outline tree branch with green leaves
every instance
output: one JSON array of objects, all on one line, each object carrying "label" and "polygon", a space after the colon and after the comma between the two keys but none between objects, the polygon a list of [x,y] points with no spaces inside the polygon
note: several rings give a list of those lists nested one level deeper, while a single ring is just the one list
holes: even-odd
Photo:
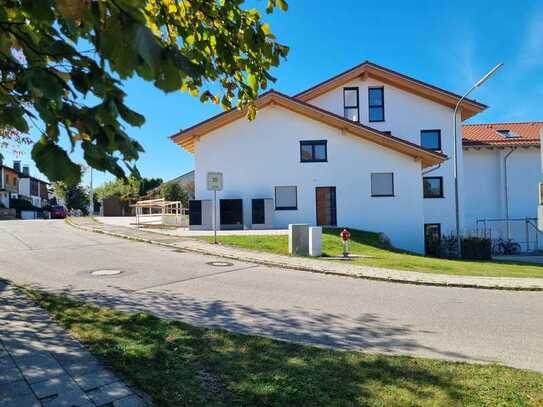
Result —
[{"label": "tree branch with green leaves", "polygon": [[[0,128],[27,135],[33,127],[41,135],[32,148],[32,156],[38,168],[52,181],[62,181],[72,186],[81,180],[82,167],[69,156],[79,146],[88,165],[124,179],[126,171],[138,176],[135,162],[144,149],[129,133],[126,126],[143,126],[145,117],[126,106],[122,80],[138,76],[165,92],[185,91],[205,102],[221,103],[222,109],[247,108],[248,119],[254,119],[256,112],[254,102],[259,92],[275,80],[269,71],[288,55],[288,47],[278,43],[257,9],[243,9],[241,0],[0,0]],[[265,11],[270,13],[277,7],[286,10],[288,5],[282,0],[269,0]],[[63,142],[71,147],[67,151],[63,146]]]}]

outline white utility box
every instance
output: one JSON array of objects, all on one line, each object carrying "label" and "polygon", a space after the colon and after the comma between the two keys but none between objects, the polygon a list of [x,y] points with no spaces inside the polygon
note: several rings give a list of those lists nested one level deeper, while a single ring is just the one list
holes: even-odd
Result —
[{"label": "white utility box", "polygon": [[299,256],[309,256],[309,226],[306,224],[289,224],[288,230],[289,230],[288,236],[289,246],[289,254]]},{"label": "white utility box", "polygon": [[320,257],[322,254],[322,227],[309,227],[309,256],[316,257]]}]

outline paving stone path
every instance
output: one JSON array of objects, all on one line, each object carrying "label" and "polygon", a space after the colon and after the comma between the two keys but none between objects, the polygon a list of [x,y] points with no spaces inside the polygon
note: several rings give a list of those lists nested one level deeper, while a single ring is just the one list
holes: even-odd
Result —
[{"label": "paving stone path", "polygon": [[137,407],[149,405],[134,391],[101,365],[81,344],[72,338],[50,318],[46,311],[37,306],[21,292],[10,285],[0,282],[0,407],[75,406]]}]

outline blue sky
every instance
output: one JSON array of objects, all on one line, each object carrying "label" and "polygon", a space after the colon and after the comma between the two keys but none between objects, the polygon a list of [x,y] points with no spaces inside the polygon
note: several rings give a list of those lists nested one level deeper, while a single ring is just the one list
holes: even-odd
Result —
[{"label": "blue sky", "polygon": [[[470,122],[516,121],[543,120],[543,2],[527,0],[519,1],[382,1],[378,2],[354,0],[346,1],[290,0],[288,12],[275,11],[273,15],[264,17],[281,43],[291,47],[288,59],[271,73],[278,78],[274,88],[288,94],[294,94],[365,60],[369,60],[421,80],[457,93],[462,93],[497,62],[504,62],[504,67],[471,97],[491,106],[487,111],[473,118]],[[179,92],[167,95],[157,90],[150,84],[137,79],[126,81],[127,104],[146,116],[147,122],[142,128],[128,129],[130,134],[141,142],[146,150],[138,162],[138,167],[143,176],[170,179],[194,168],[192,156],[172,143],[167,137],[180,129],[188,127],[219,112],[220,108],[211,104],[201,104],[198,99]],[[98,173],[94,177],[97,184],[111,180],[112,176]],[[265,0],[250,0],[246,6],[261,8],[265,6]],[[20,158],[31,165],[31,171],[38,174],[29,157],[29,153]],[[4,153],[9,161],[12,155]]]}]

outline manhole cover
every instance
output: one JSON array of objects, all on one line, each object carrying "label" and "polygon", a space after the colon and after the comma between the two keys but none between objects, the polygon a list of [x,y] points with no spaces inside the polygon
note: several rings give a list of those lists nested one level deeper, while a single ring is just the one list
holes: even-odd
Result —
[{"label": "manhole cover", "polygon": [[220,261],[215,261],[211,262],[205,263],[211,266],[220,267],[228,267],[233,265],[233,263]]},{"label": "manhole cover", "polygon": [[104,269],[100,270],[96,270],[91,272],[90,274],[94,276],[112,276],[121,274],[122,272],[121,270],[113,269]]}]

